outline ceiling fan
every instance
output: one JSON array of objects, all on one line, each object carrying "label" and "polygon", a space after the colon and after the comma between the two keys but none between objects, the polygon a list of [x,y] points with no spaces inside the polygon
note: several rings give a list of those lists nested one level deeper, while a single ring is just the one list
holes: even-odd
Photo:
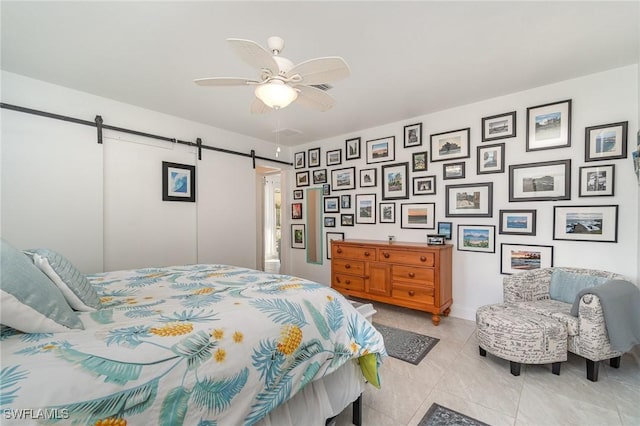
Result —
[{"label": "ceiling fan", "polygon": [[295,65],[288,59],[279,55],[284,47],[284,40],[278,36],[268,37],[267,43],[269,51],[254,41],[234,38],[227,39],[228,43],[239,57],[248,64],[259,70],[259,79],[252,79],[232,77],[218,77],[195,79],[195,83],[201,86],[242,86],[246,85],[255,86],[254,92],[256,97],[251,105],[251,113],[258,114],[267,112],[272,109],[282,109],[294,101],[308,108],[320,111],[326,111],[334,106],[336,100],[324,91],[314,86],[324,84],[345,78],[350,75],[350,70],[346,62],[340,57],[335,56],[311,59]]}]

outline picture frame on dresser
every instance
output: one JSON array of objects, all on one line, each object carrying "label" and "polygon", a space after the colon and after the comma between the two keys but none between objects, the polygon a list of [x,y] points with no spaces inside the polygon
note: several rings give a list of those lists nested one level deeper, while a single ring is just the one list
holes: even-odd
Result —
[{"label": "picture frame on dresser", "polygon": [[382,200],[409,199],[409,179],[408,163],[397,163],[395,164],[383,165],[381,174],[382,186]]},{"label": "picture frame on dresser", "polygon": [[469,158],[470,154],[470,128],[466,128],[457,130],[434,134],[430,135],[430,142],[431,162],[445,161],[455,159]]},{"label": "picture frame on dresser", "polygon": [[451,185],[445,185],[445,217],[493,217],[493,182],[485,182],[483,183],[478,183]]},{"label": "picture frame on dresser", "polygon": [[614,196],[615,182],[615,164],[610,164],[608,165],[599,165],[579,167],[579,197],[612,196]]},{"label": "picture frame on dresser", "polygon": [[336,240],[340,240],[338,241],[344,240],[345,236],[344,232],[326,232],[326,258],[331,261],[331,247],[332,249],[331,241]]},{"label": "picture frame on dresser", "polygon": [[407,148],[417,146],[422,146],[422,123],[417,123],[410,125],[404,126],[404,148]]},{"label": "picture frame on dresser", "polygon": [[406,229],[435,229],[435,203],[401,203],[401,228]]},{"label": "picture frame on dresser", "polygon": [[452,222],[438,222],[437,225],[437,232],[439,235],[443,235],[445,236],[445,240],[451,240],[452,238]]},{"label": "picture frame on dresser", "polygon": [[587,127],[585,129],[585,162],[627,158],[627,143],[628,121],[620,122]]},{"label": "picture frame on dresser", "polygon": [[533,163],[509,165],[509,202],[526,201],[546,201],[571,200],[571,159]]},{"label": "picture frame on dresser", "polygon": [[527,108],[526,152],[541,150],[569,147],[571,144],[571,107],[572,101],[570,99],[561,101],[545,104]]},{"label": "picture frame on dresser", "polygon": [[306,241],[305,228],[306,228],[305,224],[291,224],[291,249],[306,249]]},{"label": "picture frame on dresser", "polygon": [[536,221],[537,211],[534,209],[525,210],[522,209],[518,210],[499,210],[499,234],[512,235],[523,235],[536,236]]},{"label": "picture frame on dresser", "polygon": [[366,163],[369,164],[383,162],[394,161],[395,157],[395,136],[390,136],[388,137],[380,138],[366,141]]},{"label": "picture frame on dresser", "polygon": [[361,159],[361,140],[360,136],[355,138],[347,139],[345,142],[345,159],[348,160]]},{"label": "picture frame on dresser", "polygon": [[379,223],[396,223],[396,206],[394,202],[380,202],[379,205]]},{"label": "picture frame on dresser", "polygon": [[458,241],[457,250],[460,251],[468,251],[488,253],[495,253],[495,225],[463,225],[459,224],[457,228]]},{"label": "picture frame on dresser", "polygon": [[516,111],[490,116],[482,118],[482,142],[486,142],[491,141],[508,138],[512,138],[516,136]]},{"label": "picture frame on dresser", "polygon": [[553,266],[553,246],[545,245],[517,244],[505,243],[501,243],[501,274],[509,275],[528,270],[547,268]]},{"label": "picture frame on dresser", "polygon": [[618,233],[618,205],[590,205],[588,206],[554,206],[553,235],[553,240],[561,240],[584,241],[617,243]]},{"label": "picture frame on dresser", "polygon": [[376,224],[376,194],[355,194],[355,207],[356,223],[361,224]]}]

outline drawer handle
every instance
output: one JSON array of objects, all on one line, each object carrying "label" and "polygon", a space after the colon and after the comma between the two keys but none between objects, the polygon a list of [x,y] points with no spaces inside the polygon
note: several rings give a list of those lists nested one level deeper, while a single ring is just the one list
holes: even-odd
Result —
[{"label": "drawer handle", "polygon": [[350,284],[350,280],[348,278],[345,283],[348,285]]},{"label": "drawer handle", "polygon": [[426,257],[425,256],[421,256],[420,259],[421,262],[425,262],[426,261]]},{"label": "drawer handle", "polygon": [[413,296],[415,295],[415,291],[411,290],[408,292],[409,296]]},{"label": "drawer handle", "polygon": [[346,264],[345,267],[345,269],[350,269],[351,267],[351,265],[350,264]]},{"label": "drawer handle", "polygon": [[415,273],[412,272],[408,273],[408,274],[410,278],[414,278],[415,277]]},{"label": "drawer handle", "polygon": [[383,252],[383,256],[386,258],[389,258],[390,256],[391,255],[387,252]]},{"label": "drawer handle", "polygon": [[370,251],[369,253],[368,251],[364,253],[365,258],[366,257],[370,256]]},{"label": "drawer handle", "polygon": [[338,248],[337,251],[337,253],[341,254],[343,252],[341,248]]}]

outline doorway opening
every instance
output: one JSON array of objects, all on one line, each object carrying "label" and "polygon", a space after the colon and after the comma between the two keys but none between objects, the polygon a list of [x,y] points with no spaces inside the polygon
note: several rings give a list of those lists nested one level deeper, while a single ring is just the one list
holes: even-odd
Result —
[{"label": "doorway opening", "polygon": [[262,248],[262,270],[271,273],[279,273],[281,261],[281,230],[282,226],[281,207],[281,179],[280,170],[268,167],[259,167],[257,170],[260,176],[262,184],[262,207],[260,212],[262,225],[261,240],[257,242]]}]

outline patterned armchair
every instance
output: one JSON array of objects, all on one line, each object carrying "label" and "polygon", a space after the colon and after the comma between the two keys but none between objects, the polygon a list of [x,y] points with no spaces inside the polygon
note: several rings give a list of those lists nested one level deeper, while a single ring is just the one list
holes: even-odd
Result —
[{"label": "patterned armchair", "polygon": [[585,294],[580,301],[578,318],[570,314],[572,304],[550,299],[550,292],[551,277],[554,270],[559,269],[576,274],[583,274],[611,279],[624,279],[624,277],[610,272],[580,268],[560,267],[553,267],[527,271],[505,277],[503,283],[504,303],[554,318],[566,325],[568,334],[568,351],[586,358],[587,378],[592,381],[597,381],[599,361],[609,359],[611,367],[618,368],[620,364],[620,358],[623,353],[611,348],[605,325],[600,299],[594,294]]}]

